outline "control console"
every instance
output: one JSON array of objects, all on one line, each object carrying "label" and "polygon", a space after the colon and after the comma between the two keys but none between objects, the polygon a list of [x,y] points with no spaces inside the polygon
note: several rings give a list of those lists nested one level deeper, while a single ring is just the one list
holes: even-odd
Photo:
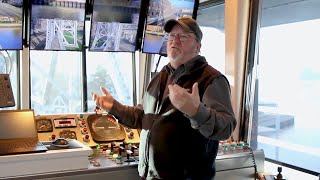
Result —
[{"label": "control console", "polygon": [[107,114],[86,113],[84,114],[76,114],[54,115],[39,115],[35,116],[36,124],[39,140],[43,142],[56,140],[56,138],[75,139],[79,141],[87,146],[91,147],[102,146],[107,147],[111,147],[112,143],[118,147],[119,145],[124,143],[129,144],[138,145],[140,139],[138,130],[125,127],[117,122],[116,118],[111,115]]}]

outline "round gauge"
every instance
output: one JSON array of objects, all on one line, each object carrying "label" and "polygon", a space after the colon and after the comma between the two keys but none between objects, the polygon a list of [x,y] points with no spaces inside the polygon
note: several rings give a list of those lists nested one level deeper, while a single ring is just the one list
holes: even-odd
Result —
[{"label": "round gauge", "polygon": [[89,126],[92,136],[95,141],[99,142],[104,141],[102,142],[111,141],[124,140],[126,135],[124,129],[121,125],[117,123],[113,117],[108,115],[102,115],[104,116],[88,117],[88,122]]},{"label": "round gauge", "polygon": [[64,130],[59,133],[60,138],[71,139],[77,139],[76,134],[76,132],[74,131],[68,130]]},{"label": "round gauge", "polygon": [[36,120],[36,122],[37,132],[52,132],[53,130],[52,121],[49,119],[40,119]]},{"label": "round gauge", "polygon": [[119,124],[113,122],[106,118],[102,117],[99,118],[94,120],[92,124],[92,126],[93,132],[99,136],[104,137],[116,137],[121,134],[121,128]]}]

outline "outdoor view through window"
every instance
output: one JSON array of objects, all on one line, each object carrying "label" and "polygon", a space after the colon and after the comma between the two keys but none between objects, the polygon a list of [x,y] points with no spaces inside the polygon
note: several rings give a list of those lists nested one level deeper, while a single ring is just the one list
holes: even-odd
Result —
[{"label": "outdoor view through window", "polygon": [[[319,107],[320,103],[320,67],[319,63],[320,55],[319,51],[320,43],[320,38],[319,34],[320,26],[320,5],[319,1],[313,0],[306,0],[288,4],[284,4],[271,7],[266,2],[263,7],[261,23],[259,48],[258,83],[258,104],[254,104],[258,107],[258,148],[263,149],[267,158],[299,167],[316,173],[320,173],[320,145],[318,141],[320,137],[320,123],[319,119],[320,115]],[[285,8],[287,13],[285,14],[281,8]]]}]

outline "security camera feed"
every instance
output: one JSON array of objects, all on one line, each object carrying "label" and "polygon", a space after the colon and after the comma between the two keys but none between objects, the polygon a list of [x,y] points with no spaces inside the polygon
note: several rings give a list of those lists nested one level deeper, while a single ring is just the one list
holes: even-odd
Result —
[{"label": "security camera feed", "polygon": [[147,23],[145,31],[142,52],[147,53],[166,55],[166,44],[165,33],[163,27],[166,21],[170,19],[177,19],[183,17],[193,17],[195,9],[197,5],[194,0],[150,0],[147,18]]},{"label": "security camera feed", "polygon": [[84,25],[85,15],[85,0],[32,0],[31,15],[30,40],[30,49],[37,50],[48,50],[71,51],[81,51],[83,46]]},{"label": "security camera feed", "polygon": [[22,44],[23,36],[22,38],[23,30],[22,22],[23,20],[23,0],[0,0],[0,50],[21,50],[22,48]]},{"label": "security camera feed", "polygon": [[90,39],[89,51],[122,52],[134,52],[136,49],[136,45],[137,33],[139,25],[139,21],[141,5],[141,0],[94,0],[91,26]]}]

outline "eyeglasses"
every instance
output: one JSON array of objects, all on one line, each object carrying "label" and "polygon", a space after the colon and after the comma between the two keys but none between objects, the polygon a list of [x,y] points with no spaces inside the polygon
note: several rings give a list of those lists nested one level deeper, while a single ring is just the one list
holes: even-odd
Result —
[{"label": "eyeglasses", "polygon": [[181,42],[186,41],[191,38],[195,39],[197,38],[193,37],[190,35],[186,33],[169,33],[167,34],[166,35],[166,40],[171,41],[172,41],[176,38],[178,38]]}]

